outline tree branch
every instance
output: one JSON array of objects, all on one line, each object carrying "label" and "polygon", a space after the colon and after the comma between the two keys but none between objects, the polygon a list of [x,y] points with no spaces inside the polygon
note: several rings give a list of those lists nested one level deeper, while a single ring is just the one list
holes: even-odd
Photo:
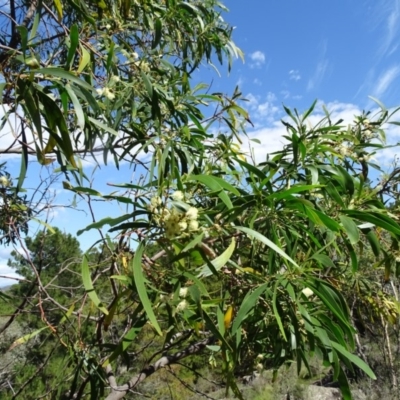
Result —
[{"label": "tree branch", "polygon": [[113,387],[111,382],[115,382],[115,378],[110,368],[106,368],[106,371],[109,378],[109,382],[111,386],[111,393],[106,398],[106,400],[118,400],[123,398],[128,392],[154,373],[158,370],[165,367],[176,363],[182,359],[200,352],[208,345],[214,343],[214,337],[210,337],[191,345],[185,349],[172,355],[165,355],[153,364],[146,367],[138,374],[131,378],[127,384],[121,386]]},{"label": "tree branch", "polygon": [[[16,22],[15,1],[13,0],[10,2],[11,24],[11,36],[8,47],[15,51],[21,39],[19,32],[16,29]],[[32,0],[30,5],[24,18],[21,25],[27,27],[33,17],[38,5],[38,0]],[[9,53],[0,54],[0,64],[7,60],[10,55]]]}]

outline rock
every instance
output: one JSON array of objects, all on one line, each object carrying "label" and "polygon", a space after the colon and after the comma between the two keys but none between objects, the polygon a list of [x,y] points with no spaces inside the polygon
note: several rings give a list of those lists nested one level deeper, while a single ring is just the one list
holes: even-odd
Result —
[{"label": "rock", "polygon": [[[298,400],[300,399],[305,400],[341,400],[342,398],[341,394],[339,389],[319,386],[313,385],[305,387],[300,396],[301,397],[294,395],[286,396],[282,399]],[[354,400],[368,400],[364,393],[360,390],[356,390],[352,393]]]}]

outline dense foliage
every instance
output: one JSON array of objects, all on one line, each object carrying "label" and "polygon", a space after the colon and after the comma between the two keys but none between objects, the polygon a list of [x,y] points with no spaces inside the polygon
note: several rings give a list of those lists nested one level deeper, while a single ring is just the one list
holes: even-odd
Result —
[{"label": "dense foliage", "polygon": [[[372,158],[384,148],[384,131],[394,112],[382,107],[379,112],[357,116],[349,125],[331,119],[329,113],[317,123],[310,122],[316,103],[302,114],[285,108],[287,133],[283,149],[258,162],[240,149],[248,116],[237,88],[231,97],[221,93],[208,93],[205,83],[192,88],[192,73],[204,63],[229,62],[241,53],[231,40],[231,29],[221,17],[225,7],[217,1],[147,0],[86,2],[70,0],[20,2],[12,0],[9,14],[1,16],[3,39],[0,49],[2,103],[5,111],[1,128],[16,118],[15,143],[1,152],[21,152],[21,171],[17,184],[4,174],[2,193],[20,200],[30,154],[43,165],[58,163],[65,176],[64,187],[90,202],[94,199],[125,205],[126,214],[97,220],[77,233],[98,228],[104,241],[81,257],[77,240],[51,228],[33,238],[22,238],[28,216],[21,212],[10,238],[25,250],[10,262],[27,280],[12,290],[22,303],[11,314],[11,322],[33,305],[37,315],[35,329],[11,346],[50,336],[52,348],[45,346],[40,365],[8,392],[26,393],[56,353],[61,373],[35,388],[56,398],[105,398],[112,400],[134,395],[146,377],[187,357],[205,353],[211,367],[218,366],[227,389],[241,399],[237,378],[260,368],[276,370],[286,363],[296,363],[298,369],[310,369],[309,360],[313,354],[333,370],[333,379],[339,382],[345,400],[351,398],[347,377],[356,366],[374,379],[374,372],[355,354],[358,328],[366,325],[366,315],[392,322],[398,319],[398,306],[392,296],[377,288],[380,277],[389,283],[392,271],[397,275],[400,229],[396,216],[398,171],[396,167],[376,186],[371,179],[372,170],[381,171]],[[126,160],[138,174],[135,180],[115,186],[113,193],[100,193],[86,175],[83,160],[114,161],[116,169]],[[369,253],[380,276],[363,274],[365,254]],[[7,208],[2,207],[1,231],[9,229]]]}]

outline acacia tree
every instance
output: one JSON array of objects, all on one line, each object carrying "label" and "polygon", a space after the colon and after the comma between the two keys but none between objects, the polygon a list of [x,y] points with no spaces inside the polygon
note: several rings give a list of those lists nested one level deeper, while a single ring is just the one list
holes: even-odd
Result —
[{"label": "acacia tree", "polygon": [[[2,128],[7,124],[13,129],[15,141],[1,153],[21,153],[21,170],[15,193],[22,189],[30,154],[45,166],[57,162],[66,176],[65,188],[87,198],[111,200],[126,205],[125,215],[97,220],[77,233],[92,229],[101,230],[110,259],[107,265],[82,260],[82,280],[87,295],[76,305],[76,299],[64,299],[61,327],[43,320],[69,355],[66,384],[46,389],[60,396],[79,399],[89,392],[93,398],[119,399],[135,391],[139,383],[159,369],[201,352],[208,352],[210,365],[221,365],[227,388],[241,399],[236,377],[254,369],[256,363],[275,370],[289,361],[309,369],[309,356],[316,353],[325,364],[330,365],[346,399],[352,398],[345,373],[355,365],[374,378],[372,370],[353,353],[355,331],[343,289],[350,276],[356,283],[360,273],[359,260],[361,247],[370,246],[379,263],[385,267],[387,280],[395,263],[400,228],[393,213],[384,205],[389,197],[397,201],[397,168],[377,188],[372,186],[369,169],[378,169],[369,156],[383,148],[383,127],[393,115],[384,108],[375,116],[361,115],[349,127],[331,119],[328,113],[317,125],[307,125],[316,103],[303,114],[286,109],[287,145],[260,164],[239,149],[248,117],[237,89],[231,96],[209,92],[206,85],[191,86],[193,72],[204,63],[227,62],[230,69],[232,58],[242,55],[231,39],[232,28],[222,20],[223,5],[218,1],[133,0],[89,2],[69,0],[19,2],[11,0],[9,13],[1,13],[3,36],[0,58],[3,111]],[[81,160],[101,158],[106,163],[128,161],[141,176],[136,181],[115,185],[118,192],[102,194],[89,184]],[[150,329],[160,347],[148,356],[145,368],[131,368],[126,376],[118,375],[118,367],[138,338]],[[396,304],[383,294],[373,295],[384,317],[397,318]],[[366,299],[365,286],[354,284],[357,299]],[[106,235],[116,233],[116,244]],[[111,327],[123,328],[115,335]]]}]

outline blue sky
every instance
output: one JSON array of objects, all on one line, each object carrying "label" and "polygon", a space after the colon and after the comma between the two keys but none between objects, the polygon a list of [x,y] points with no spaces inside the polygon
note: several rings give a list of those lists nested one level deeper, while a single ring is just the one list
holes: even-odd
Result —
[{"label": "blue sky", "polygon": [[[367,96],[375,96],[390,108],[400,104],[400,0],[337,0],[333,1],[299,0],[250,0],[246,2],[229,0],[225,3],[231,12],[222,16],[235,27],[233,40],[245,52],[245,63],[236,59],[229,76],[224,67],[220,68],[221,78],[208,66],[204,66],[196,74],[196,79],[212,84],[212,90],[231,93],[237,84],[249,101],[247,105],[255,127],[249,131],[249,136],[260,139],[262,144],[255,149],[257,159],[264,159],[266,153],[274,151],[282,146],[285,131],[279,121],[283,117],[282,104],[305,111],[316,98],[337,116],[349,122],[363,109],[371,109],[376,106]],[[89,213],[84,204],[77,204],[80,211],[59,207],[49,215],[51,224],[74,234],[91,222]],[[126,166],[117,172],[113,166],[107,167],[103,166],[96,173],[94,186],[105,193],[113,191],[106,182],[119,183],[129,181],[133,176]],[[31,163],[27,180],[27,187],[35,187],[41,174],[45,176],[52,173],[53,165],[44,170],[35,163]],[[118,216],[126,211],[122,208],[95,203],[99,218],[109,215]],[[53,192],[58,205],[72,199],[72,194],[62,189],[61,177]],[[6,264],[10,248],[0,247],[0,275],[10,274]],[[18,176],[19,158],[7,157],[9,170],[14,177]],[[92,231],[80,237],[83,249],[87,248],[98,236]],[[388,142],[395,143],[400,141],[400,129],[392,128],[388,133]],[[386,163],[393,158],[398,149],[394,148],[385,153]],[[0,286],[10,282],[0,278]],[[6,136],[0,136],[0,148]],[[322,115],[317,111],[316,120]],[[0,162],[7,159],[0,156]]]}]

